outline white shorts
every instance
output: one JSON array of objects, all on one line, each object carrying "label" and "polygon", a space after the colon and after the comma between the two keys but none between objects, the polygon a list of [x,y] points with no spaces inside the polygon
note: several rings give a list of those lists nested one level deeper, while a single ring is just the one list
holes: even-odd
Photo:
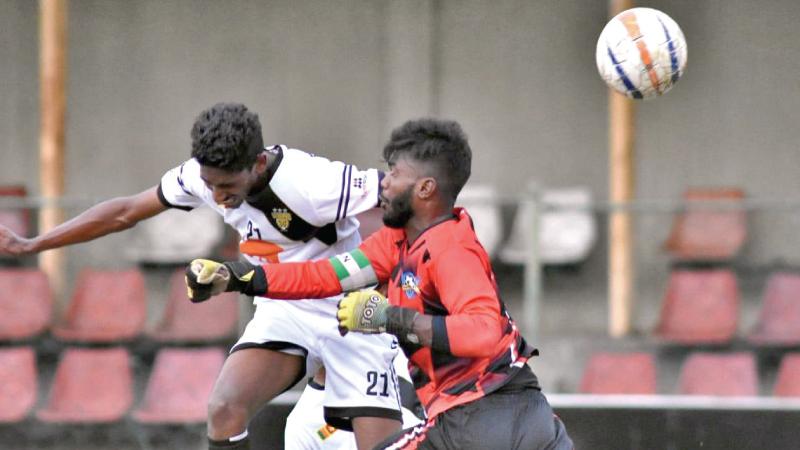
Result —
[{"label": "white shorts", "polygon": [[[256,302],[256,311],[240,339],[233,347],[232,352],[246,348],[262,348],[281,351],[306,357],[306,373],[313,375],[322,364],[326,370],[326,382],[324,412],[327,423],[345,430],[353,430],[350,422],[353,417],[383,417],[401,420],[400,407],[401,403],[397,377],[393,364],[394,359],[399,352],[396,337],[386,334],[372,334],[350,333],[343,337],[339,332],[336,316],[338,299],[306,300],[269,300],[258,298]],[[306,375],[300,373],[297,381]]]},{"label": "white shorts", "polygon": [[[284,437],[284,450],[356,450],[355,438],[353,433],[338,429],[326,423],[322,413],[325,402],[326,392],[325,387],[315,383],[312,378],[308,383],[287,419]],[[403,429],[409,428],[422,422],[421,418],[416,416],[412,410],[418,408],[415,394],[408,375],[407,360],[401,351],[394,363],[402,391],[402,403]]]}]

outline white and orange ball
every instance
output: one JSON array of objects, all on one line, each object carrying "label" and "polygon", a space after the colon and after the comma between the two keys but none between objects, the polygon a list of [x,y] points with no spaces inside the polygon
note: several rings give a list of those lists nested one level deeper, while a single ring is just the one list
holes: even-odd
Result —
[{"label": "white and orange ball", "polygon": [[637,99],[646,99],[662,95],[667,92],[674,86],[684,73],[687,61],[687,47],[684,35],[677,23],[665,13],[651,8],[637,7],[622,12],[609,21],[599,36],[596,49],[596,60],[598,71],[607,85],[630,98]]}]

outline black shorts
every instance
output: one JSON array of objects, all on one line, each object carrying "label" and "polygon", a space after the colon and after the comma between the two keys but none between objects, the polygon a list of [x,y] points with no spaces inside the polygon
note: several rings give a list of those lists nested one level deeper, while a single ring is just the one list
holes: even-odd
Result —
[{"label": "black shorts", "polygon": [[527,387],[522,389],[499,390],[473,402],[445,411],[431,421],[401,431],[380,444],[376,449],[401,449],[405,450],[418,449],[451,449],[468,450],[505,449],[533,450],[537,449],[558,450],[573,450],[573,445],[562,422],[553,412],[544,395],[537,388]]}]

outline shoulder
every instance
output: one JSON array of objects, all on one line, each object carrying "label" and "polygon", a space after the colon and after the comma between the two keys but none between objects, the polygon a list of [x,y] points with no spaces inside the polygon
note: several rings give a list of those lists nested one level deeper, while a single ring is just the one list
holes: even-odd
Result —
[{"label": "shoulder", "polygon": [[462,208],[457,208],[454,212],[454,218],[443,223],[433,229],[431,235],[427,239],[427,247],[431,253],[441,256],[445,255],[452,256],[464,255],[466,253],[475,254],[481,257],[485,252],[479,242],[474,230],[473,224],[470,215]]},{"label": "shoulder", "polygon": [[279,169],[286,167],[290,167],[294,168],[299,167],[307,169],[311,167],[317,166],[321,167],[336,163],[323,156],[318,155],[304,150],[293,148],[283,145],[275,147],[281,147],[283,155],[283,161]]},{"label": "shoulder", "polygon": [[303,187],[310,189],[322,184],[330,184],[331,177],[337,180],[341,177],[343,170],[347,167],[344,163],[333,161],[306,151],[284,146],[280,146],[282,150],[282,158],[280,164],[276,170],[271,182],[273,189],[281,190],[287,186]]}]

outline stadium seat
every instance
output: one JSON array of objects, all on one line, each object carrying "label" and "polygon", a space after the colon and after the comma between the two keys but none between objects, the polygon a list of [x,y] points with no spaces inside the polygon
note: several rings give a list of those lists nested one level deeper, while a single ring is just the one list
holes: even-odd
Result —
[{"label": "stadium seat", "polygon": [[215,341],[231,337],[236,332],[238,323],[238,293],[225,293],[215,297],[211,300],[201,303],[193,303],[188,299],[184,276],[183,268],[176,270],[171,277],[167,302],[162,320],[156,328],[147,331],[147,336],[159,342],[188,343],[198,343]]},{"label": "stadium seat", "polygon": [[754,354],[748,352],[728,353],[724,354],[701,352],[694,352],[687,357],[682,366],[678,390],[680,394],[689,395],[734,396],[758,396],[758,376]]},{"label": "stadium seat", "polygon": [[782,359],[779,367],[773,392],[773,396],[784,397],[800,397],[800,353],[786,353]]},{"label": "stadium seat", "polygon": [[20,340],[35,337],[44,332],[50,324],[53,300],[49,283],[45,274],[39,270],[31,269],[5,269],[0,271],[0,340]]},{"label": "stadium seat", "polygon": [[583,394],[655,394],[657,390],[656,367],[653,355],[643,352],[621,353],[608,353],[603,352],[593,354],[590,358],[584,371],[579,390]]},{"label": "stadium seat", "polygon": [[66,423],[106,423],[118,421],[124,417],[130,408],[133,400],[133,384],[128,351],[120,347],[103,349],[79,348],[68,348],[63,351],[57,367],[47,404],[35,414],[38,419],[45,422]]},{"label": "stadium seat", "polygon": [[[543,190],[541,197],[539,232],[539,257],[542,264],[551,265],[579,264],[587,258],[597,239],[597,224],[591,208],[593,203],[591,192],[587,189],[579,187]],[[511,235],[498,255],[499,260],[507,264],[524,264],[526,260],[525,236],[532,227],[529,219],[530,211],[523,204],[518,209],[512,225]]]},{"label": "stadium seat", "polygon": [[490,257],[494,257],[501,240],[503,231],[498,194],[493,186],[477,184],[466,184],[460,193],[457,200],[458,205],[464,207],[472,218],[474,229],[479,241]]},{"label": "stadium seat", "polygon": [[141,273],[135,269],[119,271],[104,271],[85,269],[79,275],[74,292],[62,322],[53,327],[53,335],[61,341],[99,342],[111,342],[137,338],[142,332],[146,317],[146,300],[144,279]]},{"label": "stadium seat", "polygon": [[734,188],[691,188],[684,193],[687,209],[675,217],[670,234],[664,246],[673,259],[680,261],[726,261],[735,257],[746,239],[746,214],[743,208],[735,208],[744,198],[744,191]]},{"label": "stadium seat", "polygon": [[207,258],[211,256],[217,247],[222,241],[224,233],[224,225],[218,213],[206,207],[201,207],[188,212],[176,209],[170,209],[141,223],[132,231],[133,235],[130,244],[126,249],[126,254],[130,260],[143,264],[182,264],[201,257]]},{"label": "stadium seat", "polygon": [[723,269],[686,270],[678,269],[671,272],[660,315],[659,321],[654,334],[665,341],[682,344],[719,344],[729,342],[737,332],[739,302],[738,286],[735,275],[732,271]]},{"label": "stadium seat", "polygon": [[35,351],[30,347],[11,347],[0,349],[0,423],[14,423],[19,422],[27,418],[37,399],[37,369]]},{"label": "stadium seat", "polygon": [[133,413],[134,420],[141,423],[158,424],[200,423],[207,419],[207,402],[217,376],[223,364],[226,354],[222,348],[195,348],[194,349],[164,348],[158,352],[147,385],[142,404]]},{"label": "stadium seat", "polygon": [[[30,235],[30,214],[28,210],[23,208],[0,208],[0,224],[8,228],[20,236],[26,237]],[[20,185],[6,185],[0,187],[0,197],[23,198],[27,196],[27,191],[25,187]]]},{"label": "stadium seat", "polygon": [[757,324],[747,339],[752,343],[758,345],[800,345],[800,275],[782,272],[774,274],[768,279]]}]

